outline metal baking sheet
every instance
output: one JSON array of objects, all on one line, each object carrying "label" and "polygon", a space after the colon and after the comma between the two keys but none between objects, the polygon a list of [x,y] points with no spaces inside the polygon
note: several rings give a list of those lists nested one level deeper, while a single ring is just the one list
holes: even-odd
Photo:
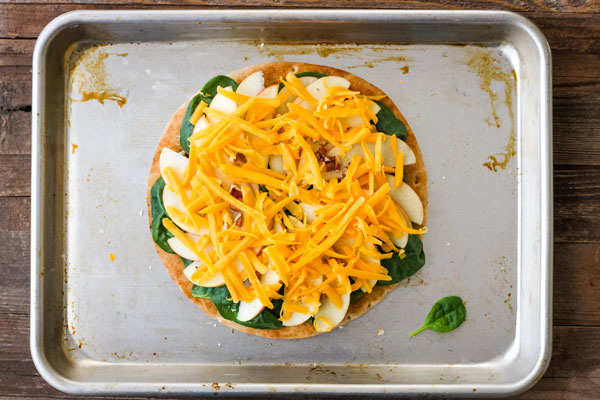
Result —
[{"label": "metal baking sheet", "polygon": [[[520,16],[507,12],[320,10],[185,11],[75,12],[56,18],[41,34],[34,53],[32,192],[32,253],[31,352],[39,372],[52,385],[64,392],[125,394],[192,393],[236,394],[265,393],[362,393],[405,395],[426,394],[489,396],[515,394],[539,380],[549,361],[551,318],[551,158],[550,55],[546,41],[537,28]],[[426,162],[429,184],[429,233],[424,237],[427,265],[360,319],[323,336],[293,341],[270,340],[236,332],[213,321],[186,299],[169,277],[156,254],[148,228],[145,197],[147,176],[157,142],[170,115],[212,76],[267,61],[304,61],[346,69],[384,89],[404,114],[416,134]],[[420,326],[433,302],[446,295],[460,295],[466,302],[468,318],[460,328],[446,335],[428,331],[409,339],[408,333]]]}]

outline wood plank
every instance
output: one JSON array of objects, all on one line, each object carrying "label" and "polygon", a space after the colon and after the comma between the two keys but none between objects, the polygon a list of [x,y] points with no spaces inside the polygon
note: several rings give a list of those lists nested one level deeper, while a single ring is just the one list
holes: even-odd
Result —
[{"label": "wood plank", "polygon": [[[559,13],[551,11],[540,11],[533,7],[527,12],[522,13],[539,26],[549,39],[553,51],[596,54],[600,48],[600,16],[595,5],[592,12],[581,12]],[[116,9],[149,8],[148,4],[134,5],[128,2],[125,4],[25,4],[0,4],[0,38],[35,38],[44,26],[58,15],[77,9]],[[312,0],[302,2],[303,6],[328,7],[346,7],[350,4],[353,8],[373,7],[373,2],[366,0],[360,0],[351,3],[340,1],[323,1]],[[181,5],[181,3],[173,4],[162,3],[154,5],[154,8],[183,9],[200,6],[213,7],[223,7],[227,3],[219,1],[204,1],[200,0],[197,4]],[[290,6],[294,3],[283,3],[275,0],[264,3],[250,2],[237,3],[232,6],[229,2],[228,7],[243,7],[255,5],[273,7]],[[388,1],[378,2],[377,6],[381,8],[406,8],[404,3]],[[437,8],[438,4],[419,3],[419,8]],[[505,3],[499,8],[496,2],[492,8],[511,9]],[[456,8],[456,3],[447,3],[447,7]]]},{"label": "wood plank", "polygon": [[0,111],[0,154],[31,154],[31,122],[32,115],[30,111],[16,111],[10,112]]},{"label": "wood plank", "polygon": [[566,93],[581,92],[591,92],[598,93],[600,90],[600,56],[597,54],[579,54],[555,53],[553,56],[553,90],[555,95],[561,95]]},{"label": "wood plank", "polygon": [[30,232],[30,197],[0,197],[0,232]]},{"label": "wood plank", "polygon": [[30,196],[30,165],[31,159],[30,155],[16,154],[0,154],[0,196]]},{"label": "wood plank", "polygon": [[546,37],[554,54],[560,53],[581,54],[589,54],[596,55],[600,53],[600,14],[586,14],[564,13],[559,14],[537,13],[522,14],[527,17],[539,27]]},{"label": "wood plank", "polygon": [[[545,0],[538,1],[528,0],[521,1],[517,0],[477,0],[473,1],[463,0],[450,1],[446,0],[429,0],[425,1],[411,0],[401,2],[397,0],[378,0],[376,4],[378,8],[430,9],[454,9],[461,8],[465,9],[488,10],[502,9],[521,12],[535,11],[544,12],[600,12],[600,5],[593,1],[567,1]],[[273,0],[243,0],[234,2],[221,0],[214,1],[204,0],[186,0],[182,2],[171,0],[72,0],[53,0],[52,3],[57,4],[73,3],[81,5],[102,5],[107,4],[113,6],[128,5],[132,4],[139,5],[173,5],[184,4],[188,6],[225,6],[229,7],[240,6],[265,7],[299,7],[368,8],[373,7],[374,3],[367,0],[356,0],[351,3],[341,0],[329,0],[325,1],[311,0],[288,0],[284,2]],[[12,3],[31,4],[45,3],[45,0],[13,0]]]},{"label": "wood plank", "polygon": [[554,170],[554,243],[568,242],[600,243],[600,166],[555,165]]},{"label": "wood plank", "polygon": [[600,275],[600,244],[587,244],[557,243],[554,247],[554,308],[553,312],[555,324],[568,325],[583,325],[600,326]]},{"label": "wood plank", "polygon": [[600,379],[600,326],[590,327],[568,326],[555,326],[553,330],[553,349],[552,360],[548,369],[544,376],[548,378],[567,378],[571,377],[590,378]]},{"label": "wood plank", "polygon": [[10,65],[13,66],[32,66],[32,59],[31,57],[35,43],[33,40],[25,39],[26,40],[6,39],[0,39],[0,66]]},{"label": "wood plank", "polygon": [[[29,315],[29,289],[30,285],[29,274],[30,267],[29,238],[29,232],[12,232],[0,231],[0,262],[0,264],[4,267],[0,269],[0,320],[3,319],[2,315],[10,314],[11,315],[15,314],[25,316]],[[0,346],[4,342],[0,337]],[[9,335],[15,333],[7,332]]]},{"label": "wood plank", "polygon": [[555,164],[582,165],[600,166],[600,111],[600,91],[570,92],[566,93],[561,91],[560,93],[555,93],[553,105],[554,118],[553,131],[553,151]]},{"label": "wood plank", "polygon": [[509,398],[512,399],[545,400],[555,399],[566,400],[597,400],[600,386],[600,379],[596,378],[548,378],[544,377],[530,390],[518,396]]}]

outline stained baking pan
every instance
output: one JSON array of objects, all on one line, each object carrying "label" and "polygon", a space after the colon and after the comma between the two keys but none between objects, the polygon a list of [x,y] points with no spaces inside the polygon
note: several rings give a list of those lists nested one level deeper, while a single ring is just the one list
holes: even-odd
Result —
[{"label": "stained baking pan", "polygon": [[[548,45],[539,30],[524,18],[507,12],[319,10],[186,11],[85,11],[66,14],[51,22],[41,34],[34,53],[33,92],[31,350],[37,369],[50,384],[67,393],[123,394],[192,393],[239,394],[262,393],[361,393],[405,395],[425,394],[490,396],[514,394],[531,386],[542,375],[550,358],[552,253],[550,57]],[[158,138],[172,113],[211,77],[257,63],[277,60],[310,62],[346,69],[384,89],[403,112],[415,132],[423,152],[429,179],[429,233],[424,237],[427,265],[360,319],[330,333],[303,340],[276,341],[235,332],[209,319],[179,291],[160,263],[153,246],[145,214],[147,174]],[[407,334],[420,326],[432,303],[446,295],[460,295],[467,304],[467,321],[458,329],[445,335],[427,331],[411,339]]]}]

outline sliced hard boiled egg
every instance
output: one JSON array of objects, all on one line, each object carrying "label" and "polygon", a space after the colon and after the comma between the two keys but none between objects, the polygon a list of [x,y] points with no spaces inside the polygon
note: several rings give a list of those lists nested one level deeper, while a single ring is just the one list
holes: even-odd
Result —
[{"label": "sliced hard boiled egg", "polygon": [[206,128],[210,125],[210,123],[207,118],[207,117],[203,115],[203,116],[199,118],[195,126],[194,125],[193,134],[194,134],[205,129]]},{"label": "sliced hard boiled egg", "polygon": [[[275,114],[283,114],[289,111],[288,106],[287,108],[287,103],[295,101],[297,97],[292,95],[275,110]],[[304,76],[299,78],[298,78],[301,84],[305,87],[317,80],[317,78],[312,76]],[[289,91],[287,87],[283,87],[279,93],[288,93]]]},{"label": "sliced hard boiled egg", "polygon": [[261,313],[264,308],[264,306],[257,297],[255,299],[249,302],[241,301],[240,300],[238,312],[236,319],[243,322],[251,320]]},{"label": "sliced hard boiled egg", "polygon": [[[363,120],[359,115],[355,115],[353,116],[341,118],[342,123],[344,123],[348,126],[352,128],[358,127],[363,125]],[[380,111],[381,107],[374,102],[369,105],[369,107],[370,111],[375,115]]]},{"label": "sliced hard boiled egg", "polygon": [[186,223],[185,219],[180,218],[180,215],[174,215],[174,213],[169,213],[170,208],[174,208],[180,212],[184,212],[185,208],[177,195],[169,186],[165,186],[163,193],[163,203],[166,211],[169,216],[174,223],[184,230],[193,234],[200,235],[208,234],[208,230],[206,228],[202,228],[198,229],[192,224]]},{"label": "sliced hard boiled egg", "polygon": [[341,294],[342,302],[342,307],[338,309],[328,297],[322,302],[318,311],[315,315],[315,319],[314,323],[315,329],[319,332],[327,332],[331,330],[341,323],[347,312],[350,302],[350,294]]},{"label": "sliced hard boiled egg", "polygon": [[188,164],[188,158],[166,147],[164,147],[161,152],[159,159],[159,167],[162,177],[167,184],[168,180],[166,177],[164,172],[167,167],[171,168],[175,174],[176,177],[181,181],[183,181],[186,168]]},{"label": "sliced hard boiled egg", "polygon": [[269,168],[278,173],[283,174],[285,175],[286,173],[285,169],[283,167],[283,160],[281,155],[277,154],[271,154],[269,157]]},{"label": "sliced hard boiled egg", "polygon": [[[294,326],[299,325],[305,322],[317,311],[313,305],[300,301],[299,304],[308,308],[309,313],[305,314],[303,313],[293,312],[288,320],[282,322],[283,326]],[[317,277],[309,280],[310,286],[315,287],[321,284],[323,280],[323,276],[321,275]]]},{"label": "sliced hard boiled egg", "polygon": [[235,92],[249,97],[253,97],[258,95],[265,88],[264,83],[264,74],[261,70],[250,75],[243,80],[239,85]]},{"label": "sliced hard boiled egg", "polygon": [[306,307],[310,312],[306,314],[297,312],[293,312],[288,320],[282,321],[282,325],[287,327],[290,326],[296,326],[301,324],[305,322],[314,314],[315,310],[313,306],[309,304],[303,302],[299,302],[298,304]]},{"label": "sliced hard boiled egg", "polygon": [[[237,103],[221,94],[216,94],[208,108],[217,110],[227,114],[233,113],[237,108]],[[219,119],[215,117],[207,117],[211,123],[215,123],[219,121]],[[232,91],[232,87],[228,87],[223,90]]]},{"label": "sliced hard boiled egg", "polygon": [[350,88],[350,82],[342,77],[334,76],[327,76],[320,78],[315,81],[307,86],[306,87],[307,91],[319,102],[327,93],[327,87],[340,86],[346,88]]},{"label": "sliced hard boiled egg", "polygon": [[402,249],[406,247],[408,240],[408,233],[404,233],[403,235],[399,236],[393,233],[390,233],[389,236],[390,239],[396,247]]},{"label": "sliced hard boiled egg", "polygon": [[[248,321],[254,318],[261,313],[264,308],[265,308],[258,298],[256,298],[250,302],[240,301],[237,319],[243,322]],[[269,270],[261,276],[260,281],[262,285],[269,285],[278,283],[280,279],[279,275],[273,270]]]},{"label": "sliced hard boiled egg", "polygon": [[[416,163],[416,158],[414,153],[410,147],[405,142],[400,139],[397,139],[397,149],[398,153],[403,152],[404,165],[410,165]],[[396,164],[394,153],[392,150],[388,140],[386,143],[382,143],[381,152],[382,150],[382,164],[387,167],[395,168]],[[351,150],[345,153],[345,160],[343,160],[345,167],[351,160],[353,155],[358,155],[364,158],[364,152],[360,143],[357,143],[352,146]],[[369,142],[367,146],[373,156],[375,152],[375,143]],[[327,153],[331,156],[337,156],[339,153],[339,149],[335,147]]]},{"label": "sliced hard boiled egg", "polygon": [[[167,242],[173,251],[180,256],[186,259],[194,261],[200,261],[198,257],[181,241],[177,237],[172,237],[167,240]],[[195,244],[199,240],[199,236],[192,234],[188,233],[186,234]]]},{"label": "sliced hard boiled egg", "polygon": [[319,206],[301,202],[302,203],[299,203],[303,211],[306,218],[306,220],[308,224],[312,224],[313,222],[317,217],[315,211],[319,208],[321,208]]},{"label": "sliced hard boiled egg", "polygon": [[[373,287],[377,284],[377,280],[375,279],[367,279],[366,282],[370,288],[368,289],[363,285],[361,288],[362,291],[367,293],[371,291]],[[379,259],[375,259],[364,254],[362,254],[361,257],[365,262],[381,265],[381,261]],[[375,245],[371,243],[364,243],[365,247],[372,250],[375,250]]]},{"label": "sliced hard boiled egg", "polygon": [[[225,282],[221,272],[217,272],[214,277],[199,284],[199,286],[206,287],[213,287],[224,286]],[[198,284],[199,280],[193,280],[192,277],[193,273],[200,267],[204,265],[204,263],[200,261],[196,261],[188,265],[184,270],[184,274],[193,284]]]},{"label": "sliced hard boiled egg", "polygon": [[414,190],[407,184],[403,182],[399,187],[394,187],[394,176],[386,174],[387,181],[390,186],[390,197],[402,207],[412,222],[420,225],[423,223],[424,213],[422,201]]}]

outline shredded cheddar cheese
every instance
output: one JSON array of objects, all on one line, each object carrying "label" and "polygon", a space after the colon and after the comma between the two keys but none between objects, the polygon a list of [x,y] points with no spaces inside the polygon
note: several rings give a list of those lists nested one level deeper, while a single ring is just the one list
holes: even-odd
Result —
[{"label": "shredded cheddar cheese", "polygon": [[[423,234],[427,228],[413,226],[402,207],[392,199],[391,192],[402,185],[404,154],[397,150],[397,138],[376,131],[377,118],[371,108],[381,96],[365,96],[347,87],[324,85],[317,91],[307,89],[295,75],[290,73],[281,82],[287,90],[270,98],[251,97],[220,88],[217,93],[236,105],[236,109],[229,112],[200,103],[190,117],[190,123],[195,124],[204,116],[212,122],[191,136],[187,166],[182,176],[174,167],[163,168],[167,188],[175,194],[180,204],[165,207],[169,217],[162,220],[166,229],[202,263],[190,277],[197,285],[221,275],[233,301],[259,301],[262,306],[273,309],[273,299],[283,299],[280,319],[289,324],[299,315],[315,315],[314,324],[329,330],[335,327],[328,316],[318,314],[319,307],[327,300],[339,310],[348,304],[345,296],[358,289],[370,292],[376,282],[391,279],[381,261],[392,256],[391,250],[403,254],[390,238],[390,234]],[[391,145],[395,166],[385,165],[384,149]],[[280,283],[264,282],[267,272],[275,272]],[[183,222],[202,234],[191,235],[182,227]],[[281,114],[276,111],[290,98],[296,100],[287,103],[286,112]],[[386,174],[394,174],[393,186],[387,183]]]}]

